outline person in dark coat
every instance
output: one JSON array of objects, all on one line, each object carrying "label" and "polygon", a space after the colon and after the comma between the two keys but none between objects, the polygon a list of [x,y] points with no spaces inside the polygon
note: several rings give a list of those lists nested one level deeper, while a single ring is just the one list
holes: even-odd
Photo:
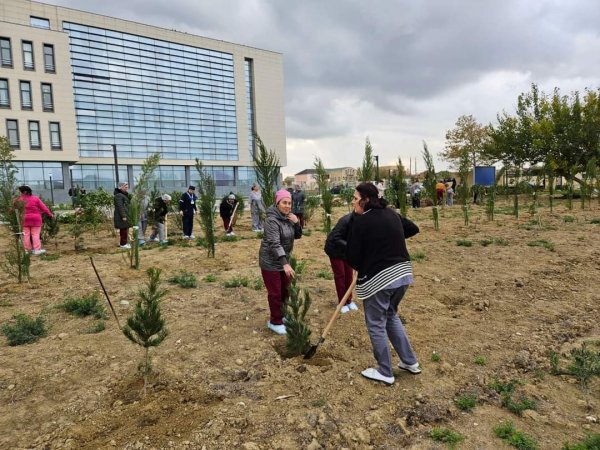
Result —
[{"label": "person in dark coat", "polygon": [[227,236],[235,236],[233,228],[233,215],[237,202],[234,194],[232,193],[223,199],[220,205],[220,216],[223,221],[223,225]]},{"label": "person in dark coat", "polygon": [[150,241],[154,242],[158,241],[162,244],[167,244],[168,242],[165,235],[165,225],[166,217],[169,211],[169,205],[172,199],[169,194],[163,194],[162,196],[155,199],[152,211],[153,221],[153,230],[149,238]]},{"label": "person in dark coat", "polygon": [[290,280],[296,275],[289,262],[290,254],[293,250],[294,240],[302,237],[302,229],[298,219],[291,211],[292,202],[290,193],[283,189],[276,192],[275,204],[267,208],[264,226],[264,233],[259,252],[259,263],[263,280],[267,290],[270,313],[270,319],[266,326],[274,332],[281,335],[287,334],[283,319],[283,304],[288,299]]},{"label": "person in dark coat", "polygon": [[297,184],[292,194],[292,211],[295,216],[298,217],[301,226],[303,227],[305,226],[304,213],[305,203],[306,199],[304,191],[302,191],[301,186]]},{"label": "person in dark coat", "polygon": [[[341,301],[352,283],[353,273],[352,267],[347,263],[346,256],[347,238],[352,221],[354,213],[349,213],[338,220],[337,224],[328,235],[324,247],[325,253],[329,256],[330,262],[332,268],[338,301]],[[357,305],[352,300],[352,295],[347,300],[345,304],[341,309],[341,313],[345,313],[358,309]]]},{"label": "person in dark coat", "polygon": [[371,341],[374,357],[378,364],[377,368],[369,368],[360,373],[366,378],[392,385],[395,380],[392,370],[392,360],[388,340],[400,357],[399,368],[416,375],[421,372],[416,355],[412,348],[404,327],[398,316],[398,307],[408,288],[413,281],[412,267],[405,239],[419,233],[419,228],[413,222],[401,216],[391,209],[386,207],[386,199],[379,199],[376,187],[369,183],[362,183],[357,186],[353,196],[352,205],[356,214],[353,220],[348,239],[346,255],[349,263],[358,273],[356,292],[357,299],[363,300],[366,325]]},{"label": "person in dark coat", "polygon": [[182,217],[183,239],[195,239],[193,231],[194,216],[198,210],[196,205],[198,198],[195,193],[195,186],[190,185],[187,191],[182,194],[179,201],[180,214]]},{"label": "person in dark coat", "polygon": [[129,220],[129,208],[130,200],[128,192],[128,188],[129,186],[127,182],[120,182],[117,189],[115,187],[113,200],[114,206],[114,227],[119,230],[120,243],[119,241],[120,248],[132,248],[128,242],[128,229],[133,226]]}]

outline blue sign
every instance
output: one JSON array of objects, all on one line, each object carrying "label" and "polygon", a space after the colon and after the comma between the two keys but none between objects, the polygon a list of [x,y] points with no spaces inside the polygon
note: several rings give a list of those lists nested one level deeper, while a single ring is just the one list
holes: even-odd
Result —
[{"label": "blue sign", "polygon": [[476,166],[474,172],[474,184],[483,185],[481,186],[487,187],[492,186],[495,182],[496,172],[496,168],[493,166]]}]

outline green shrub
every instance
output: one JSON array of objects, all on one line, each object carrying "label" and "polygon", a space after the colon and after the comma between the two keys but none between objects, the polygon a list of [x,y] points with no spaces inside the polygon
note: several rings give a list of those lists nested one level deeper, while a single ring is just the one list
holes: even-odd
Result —
[{"label": "green shrub", "polygon": [[485,357],[483,356],[476,356],[473,361],[475,364],[480,365],[486,365],[487,361]]},{"label": "green shrub", "polygon": [[203,279],[203,281],[208,282],[215,282],[217,281],[217,277],[216,276],[212,274],[207,274]]},{"label": "green shrub", "polygon": [[321,398],[312,402],[312,406],[315,407],[319,408],[324,406],[328,403],[327,402],[325,398]]},{"label": "green shrub", "polygon": [[69,313],[79,317],[93,316],[98,319],[106,319],[107,315],[105,307],[100,303],[100,298],[98,292],[95,292],[79,298],[72,298],[67,300],[61,305],[58,306]]},{"label": "green shrub", "polygon": [[431,356],[431,361],[433,362],[437,362],[441,361],[441,356],[435,352],[433,352]]},{"label": "green shrub", "polygon": [[528,246],[535,247],[540,246],[538,247],[543,247],[550,251],[554,251],[554,245],[552,242],[544,240],[534,240],[536,241],[531,241],[527,243]]},{"label": "green shrub", "polygon": [[600,224],[600,218],[596,218],[594,219],[593,219],[589,222],[592,224]]},{"label": "green shrub", "polygon": [[252,287],[254,290],[259,291],[263,289],[264,285],[264,283],[262,277],[256,277],[253,282]]},{"label": "green shrub", "polygon": [[484,240],[480,240],[480,244],[485,247],[494,243],[494,240],[492,239],[482,239]]},{"label": "green shrub", "polygon": [[521,396],[518,401],[514,401],[509,393],[502,396],[502,406],[507,408],[508,410],[517,415],[521,416],[523,411],[528,410],[536,410],[537,406],[535,401],[531,400],[524,396]]},{"label": "green shrub", "polygon": [[43,260],[44,261],[54,261],[60,259],[60,255],[56,254],[50,254],[47,253],[40,255],[39,259]]},{"label": "green shrub", "polygon": [[430,435],[434,441],[446,443],[450,449],[455,448],[457,444],[464,440],[464,437],[458,433],[450,429],[444,428],[433,428]]},{"label": "green shrub", "polygon": [[85,331],[85,333],[90,334],[96,334],[101,332],[105,330],[106,328],[105,322],[102,320],[100,320],[97,322],[91,327]]},{"label": "green shrub", "polygon": [[425,253],[421,251],[415,251],[417,252],[412,252],[410,255],[410,260],[413,261],[419,262],[423,261],[427,259],[427,257]]},{"label": "green shrub", "polygon": [[330,271],[322,270],[317,273],[317,277],[320,278],[322,278],[328,280],[333,280],[333,275]]},{"label": "green shrub", "polygon": [[302,231],[303,236],[308,237],[312,236],[311,235],[311,230],[307,229],[303,229],[303,233]]},{"label": "green shrub", "polygon": [[16,346],[36,342],[39,338],[47,335],[47,329],[44,318],[41,315],[34,319],[25,314],[19,314],[14,316],[14,322],[2,325],[1,330],[8,340],[9,346]]},{"label": "green shrub", "polygon": [[472,241],[464,239],[459,239],[461,240],[457,240],[457,246],[472,247],[473,244]]},{"label": "green shrub", "polygon": [[477,403],[477,395],[473,394],[463,394],[454,399],[456,406],[461,410],[465,411],[469,411],[475,407]]},{"label": "green shrub", "polygon": [[517,382],[513,380],[508,382],[502,382],[496,377],[493,382],[489,384],[489,387],[501,395],[504,394],[511,394],[514,392]]},{"label": "green shrub", "polygon": [[169,283],[178,285],[183,288],[193,288],[197,287],[197,279],[195,275],[182,269],[180,273],[168,279]]},{"label": "green shrub", "polygon": [[567,215],[562,217],[563,222],[568,223],[576,222],[574,221],[576,220],[574,216]]},{"label": "green shrub", "polygon": [[574,444],[565,444],[561,450],[596,450],[600,449],[600,434],[594,433],[586,436],[584,441]]},{"label": "green shrub", "polygon": [[224,281],[222,285],[226,288],[248,287],[249,283],[249,281],[247,277],[236,276],[228,280]]},{"label": "green shrub", "polygon": [[508,246],[508,242],[506,239],[502,238],[495,238],[494,241],[495,244],[501,246]]},{"label": "green shrub", "polygon": [[222,236],[220,240],[222,242],[235,242],[241,239],[238,236],[234,235],[224,235],[226,236]]},{"label": "green shrub", "polygon": [[533,437],[526,434],[515,429],[514,425],[510,421],[496,426],[493,430],[495,435],[501,439],[507,444],[512,446],[520,450],[537,450],[539,447],[536,441]]}]

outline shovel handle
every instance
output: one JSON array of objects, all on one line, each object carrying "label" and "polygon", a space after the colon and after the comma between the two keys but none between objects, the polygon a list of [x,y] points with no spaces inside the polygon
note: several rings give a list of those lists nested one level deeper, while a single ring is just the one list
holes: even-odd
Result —
[{"label": "shovel handle", "polygon": [[357,280],[357,272],[355,272],[353,278],[352,282],[348,289],[341,300],[339,302],[330,320],[325,328],[322,333],[320,342],[324,341],[325,338],[333,324],[339,315],[342,308],[345,304],[347,300],[350,296],[352,292],[355,287]]}]

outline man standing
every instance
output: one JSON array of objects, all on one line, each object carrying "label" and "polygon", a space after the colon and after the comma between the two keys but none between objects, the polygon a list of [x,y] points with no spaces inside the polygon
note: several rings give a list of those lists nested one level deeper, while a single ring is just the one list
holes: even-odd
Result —
[{"label": "man standing", "polygon": [[128,230],[132,225],[128,219],[130,201],[128,191],[128,182],[120,182],[117,189],[115,187],[113,200],[115,209],[114,212],[114,225],[116,229],[119,229],[120,243],[120,248],[128,249],[132,247],[128,242]]},{"label": "man standing", "polygon": [[195,194],[195,186],[190,185],[187,191],[182,194],[179,201],[180,214],[182,217],[184,239],[196,239],[192,232],[193,230],[194,215],[196,214],[197,209],[196,205],[197,197]]},{"label": "man standing", "polygon": [[305,193],[301,190],[300,185],[296,184],[294,192],[292,194],[292,212],[298,219],[301,227],[304,228],[305,224],[304,215]]},{"label": "man standing", "polygon": [[420,195],[421,185],[418,179],[415,179],[414,183],[410,186],[410,192],[412,203],[412,207],[415,208],[419,208],[420,206]]}]

